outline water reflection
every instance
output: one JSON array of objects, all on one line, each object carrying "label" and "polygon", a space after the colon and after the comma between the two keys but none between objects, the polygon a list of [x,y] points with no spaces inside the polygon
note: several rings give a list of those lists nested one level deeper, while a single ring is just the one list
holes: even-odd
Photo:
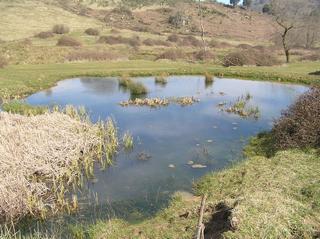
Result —
[{"label": "water reflection", "polygon": [[[117,78],[84,78],[62,81],[48,93],[40,92],[29,97],[27,101],[32,104],[61,105],[72,104],[76,106],[84,106],[89,110],[92,120],[104,119],[110,116],[114,117],[121,132],[131,131],[135,140],[134,150],[130,153],[120,153],[112,167],[103,172],[97,167],[95,171],[96,183],[89,182],[81,194],[82,198],[82,211],[77,215],[83,218],[96,218],[97,214],[103,212],[99,217],[103,218],[112,215],[136,218],[152,214],[161,207],[166,205],[168,199],[172,193],[178,190],[190,191],[192,182],[206,173],[226,167],[232,161],[241,159],[242,149],[250,136],[271,128],[271,122],[280,115],[281,111],[294,101],[300,94],[307,90],[305,86],[287,85],[275,83],[216,78],[213,84],[206,84],[203,76],[171,76],[165,85],[156,84],[154,77],[134,78],[135,81],[143,83],[148,89],[148,97],[155,98],[194,96],[200,99],[200,103],[185,107],[175,105],[154,109],[146,107],[120,107],[119,102],[130,99],[130,93],[119,88]],[[252,104],[259,106],[261,117],[257,120],[239,118],[238,116],[219,111],[217,105],[223,101],[229,102],[246,93],[252,95]],[[137,159],[137,155],[142,152],[146,152],[153,157],[148,160],[142,161]],[[98,204],[94,206],[100,210],[92,210],[92,195],[98,195]],[[195,169],[191,167],[190,160],[195,164],[205,165],[207,167]]]}]

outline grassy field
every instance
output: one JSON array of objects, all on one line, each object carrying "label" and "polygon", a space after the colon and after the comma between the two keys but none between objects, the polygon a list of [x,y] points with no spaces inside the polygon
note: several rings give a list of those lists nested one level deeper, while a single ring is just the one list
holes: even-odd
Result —
[{"label": "grassy field", "polygon": [[320,83],[320,76],[309,76],[308,73],[319,70],[319,64],[315,62],[313,63],[299,63],[276,67],[235,67],[225,68],[221,66],[206,64],[194,64],[182,62],[158,61],[138,61],[100,62],[57,64],[29,65],[18,65],[10,66],[4,69],[0,69],[0,97],[6,99],[23,97],[38,91],[52,87],[60,80],[73,77],[82,76],[118,76],[124,74],[128,74],[132,76],[157,75],[164,72],[171,74],[203,74],[207,72],[213,73],[215,76],[234,77],[285,82],[290,82],[306,84],[313,84]]}]

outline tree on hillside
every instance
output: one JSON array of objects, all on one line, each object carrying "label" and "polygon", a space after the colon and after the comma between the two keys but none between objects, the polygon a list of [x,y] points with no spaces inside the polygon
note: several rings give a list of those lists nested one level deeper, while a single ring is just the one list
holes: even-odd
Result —
[{"label": "tree on hillside", "polygon": [[237,6],[240,2],[240,0],[230,0],[230,4],[234,6],[233,7]]},{"label": "tree on hillside", "polygon": [[250,8],[252,4],[252,0],[243,0],[243,6],[248,7],[246,8]]},{"label": "tree on hillside", "polygon": [[309,15],[312,10],[312,6],[304,0],[271,0],[270,7],[271,5],[271,12],[273,15],[277,24],[278,24],[280,30],[281,42],[286,58],[286,62],[289,63],[290,61],[290,51],[294,44],[293,39],[290,35],[293,31],[295,29],[301,28],[303,25],[303,21],[305,17]]}]

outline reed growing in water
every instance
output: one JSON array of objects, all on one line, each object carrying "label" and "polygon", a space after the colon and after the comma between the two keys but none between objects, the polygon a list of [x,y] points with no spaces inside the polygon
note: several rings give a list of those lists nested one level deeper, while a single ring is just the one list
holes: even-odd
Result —
[{"label": "reed growing in water", "polygon": [[0,223],[14,222],[28,215],[45,218],[48,214],[54,214],[61,210],[72,211],[78,205],[76,197],[66,200],[65,194],[83,185],[83,171],[88,176],[93,175],[94,161],[100,161],[104,167],[112,163],[112,158],[117,152],[119,144],[117,130],[114,120],[109,119],[105,122],[99,122],[94,124],[89,121],[84,109],[76,109],[68,105],[63,111],[56,108],[49,112],[34,116],[25,116],[3,112],[0,112]]},{"label": "reed growing in water", "polygon": [[135,96],[144,95],[148,93],[148,89],[141,83],[140,82],[136,82],[131,79],[127,76],[123,76],[117,81],[119,82],[119,86],[123,88],[125,90],[129,90],[130,94],[133,96]]}]

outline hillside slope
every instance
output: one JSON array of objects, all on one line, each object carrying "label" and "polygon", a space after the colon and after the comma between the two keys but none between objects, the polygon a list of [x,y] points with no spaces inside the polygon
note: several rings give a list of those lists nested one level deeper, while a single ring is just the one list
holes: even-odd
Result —
[{"label": "hillside slope", "polygon": [[[74,31],[91,27],[98,27],[107,26],[113,28],[129,29],[136,31],[145,31],[160,34],[168,32],[175,32],[185,34],[199,35],[201,30],[197,4],[192,4],[178,3],[175,7],[161,6],[157,6],[132,10],[116,9],[108,7],[97,7],[97,5],[84,4],[76,3],[72,1],[48,0],[15,0],[13,1],[0,1],[0,9],[1,13],[0,18],[1,23],[0,28],[0,39],[5,40],[14,40],[29,37],[38,32],[50,29],[52,25],[62,23],[67,25]],[[274,31],[274,27],[270,17],[250,10],[245,10],[238,8],[234,9],[226,7],[221,4],[211,3],[203,4],[202,11],[205,31],[207,36],[229,39],[255,42],[268,41]],[[169,20],[181,17],[188,20],[178,27]]]}]

